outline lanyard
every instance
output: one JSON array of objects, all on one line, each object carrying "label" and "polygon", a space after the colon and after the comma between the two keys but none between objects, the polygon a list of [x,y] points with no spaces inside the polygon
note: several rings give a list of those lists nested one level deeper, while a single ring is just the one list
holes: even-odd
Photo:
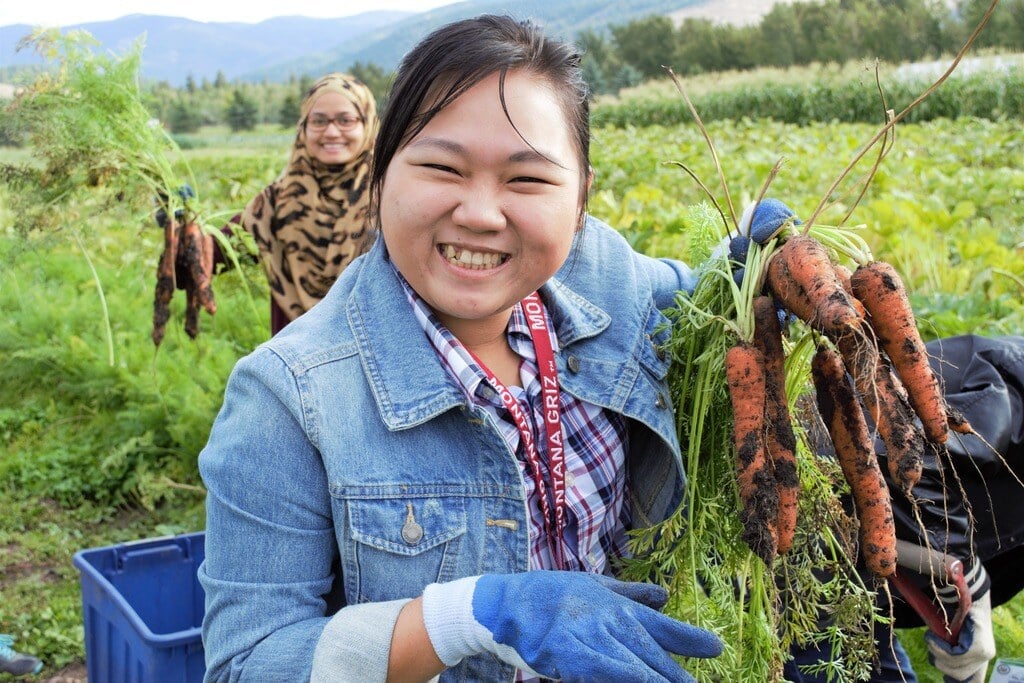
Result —
[{"label": "lanyard", "polygon": [[552,499],[549,503],[546,483],[542,474],[541,461],[530,424],[521,407],[512,394],[490,369],[474,356],[477,363],[486,374],[488,379],[497,390],[505,406],[515,421],[538,492],[549,547],[557,569],[566,569],[563,539],[566,509],[565,458],[562,434],[558,376],[545,310],[538,294],[534,292],[522,300],[522,305],[536,353],[545,427]]}]

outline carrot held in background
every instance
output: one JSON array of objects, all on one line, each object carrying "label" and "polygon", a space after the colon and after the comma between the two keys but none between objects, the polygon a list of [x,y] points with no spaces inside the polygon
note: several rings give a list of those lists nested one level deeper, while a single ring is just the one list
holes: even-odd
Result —
[{"label": "carrot held in background", "polygon": [[175,221],[167,219],[165,213],[165,219],[162,224],[164,231],[164,248],[159,260],[155,287],[152,338],[155,345],[159,347],[165,335],[166,325],[170,315],[170,304],[176,288],[176,280],[175,267],[178,248],[179,230]]},{"label": "carrot held in background", "polygon": [[188,222],[183,228],[182,246],[184,253],[185,264],[191,276],[199,305],[212,315],[217,311],[211,284],[212,276],[212,244],[207,243],[208,236],[203,234],[198,225],[193,222]]}]

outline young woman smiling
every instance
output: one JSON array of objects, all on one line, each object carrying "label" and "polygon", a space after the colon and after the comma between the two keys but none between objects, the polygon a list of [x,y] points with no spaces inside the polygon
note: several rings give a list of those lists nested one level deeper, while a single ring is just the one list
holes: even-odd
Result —
[{"label": "young woman smiling", "polygon": [[[252,199],[241,214],[232,219],[253,236],[270,286],[270,326],[272,335],[320,301],[345,267],[370,247],[375,236],[368,214],[373,139],[377,131],[376,103],[370,90],[355,78],[341,73],[329,73],[315,82],[303,100],[290,159],[280,176]],[[214,251],[214,263],[226,263],[219,249]],[[230,224],[223,230],[230,235],[233,228]]]},{"label": "young woman smiling", "polygon": [[661,311],[696,280],[686,264],[637,255],[618,233],[585,214],[590,177],[588,100],[578,57],[566,44],[546,38],[536,26],[505,17],[483,16],[438,28],[404,57],[376,141],[370,192],[379,237],[368,253],[352,262],[322,301],[237,365],[199,466],[208,490],[206,559],[199,572],[208,599],[204,631],[209,680],[414,681],[538,680],[693,681],[671,656],[715,657],[722,648],[716,635],[660,613],[668,595],[658,586],[613,579],[629,530],[667,517],[681,502],[686,481],[665,381],[668,364],[656,346],[667,336]]}]

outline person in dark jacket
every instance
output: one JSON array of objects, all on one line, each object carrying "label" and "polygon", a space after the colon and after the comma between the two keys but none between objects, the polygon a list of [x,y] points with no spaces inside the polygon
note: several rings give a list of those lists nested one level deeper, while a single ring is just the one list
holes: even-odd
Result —
[{"label": "person in dark jacket", "polygon": [[[942,454],[932,447],[926,457],[923,476],[913,490],[922,524],[918,524],[912,504],[904,497],[894,495],[894,515],[899,538],[961,560],[972,604],[958,643],[952,646],[930,631],[926,635],[930,659],[949,681],[984,681],[988,663],[996,654],[991,623],[991,609],[1008,601],[1024,589],[1024,431],[1024,337],[1012,336],[994,338],[968,335],[932,341],[927,345],[933,368],[940,377],[947,403],[965,416],[976,433],[969,435],[952,434]],[[897,595],[894,607],[897,628],[924,626],[921,616]],[[955,588],[939,581],[936,599],[951,613],[955,612],[958,600]],[[929,594],[933,591],[931,578],[903,569],[903,573]]]},{"label": "person in dark jacket", "polygon": [[[927,346],[932,367],[939,377],[947,404],[963,415],[975,432],[965,436],[952,432],[943,449],[928,445],[922,477],[912,490],[916,505],[904,496],[892,496],[897,536],[904,548],[961,561],[971,605],[956,643],[950,645],[932,630],[926,631],[929,659],[947,683],[982,683],[996,654],[990,610],[1010,600],[1024,589],[1024,412],[1024,336],[987,337],[967,335],[931,341]],[[923,593],[934,607],[952,617],[961,603],[955,586],[948,583],[944,572],[930,562],[910,568],[902,549],[898,574],[907,585],[905,590]],[[917,681],[905,652],[889,626],[877,626],[878,665],[871,682]],[[800,667],[829,659],[830,652],[814,648],[795,652],[785,671],[786,680],[798,683],[817,683],[825,680]],[[894,628],[922,627],[926,622],[897,586],[892,586]],[[885,461],[885,445],[877,438],[875,446],[880,460]],[[888,468],[883,461],[881,469],[888,479]]]}]

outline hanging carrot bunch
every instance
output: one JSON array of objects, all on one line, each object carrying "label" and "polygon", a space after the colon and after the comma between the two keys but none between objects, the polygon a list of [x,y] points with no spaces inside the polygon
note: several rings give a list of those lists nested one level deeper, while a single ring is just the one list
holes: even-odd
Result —
[{"label": "hanging carrot bunch", "polygon": [[199,331],[199,314],[201,309],[212,315],[217,311],[211,284],[213,269],[213,235],[203,233],[195,222],[191,220],[188,211],[188,202],[194,195],[190,187],[186,185],[177,190],[186,208],[170,213],[163,200],[155,215],[158,225],[164,229],[164,247],[158,263],[154,302],[152,338],[155,345],[159,346],[165,334],[166,324],[170,316],[170,303],[177,288],[186,292],[186,304],[184,328],[189,337],[195,338]]}]

